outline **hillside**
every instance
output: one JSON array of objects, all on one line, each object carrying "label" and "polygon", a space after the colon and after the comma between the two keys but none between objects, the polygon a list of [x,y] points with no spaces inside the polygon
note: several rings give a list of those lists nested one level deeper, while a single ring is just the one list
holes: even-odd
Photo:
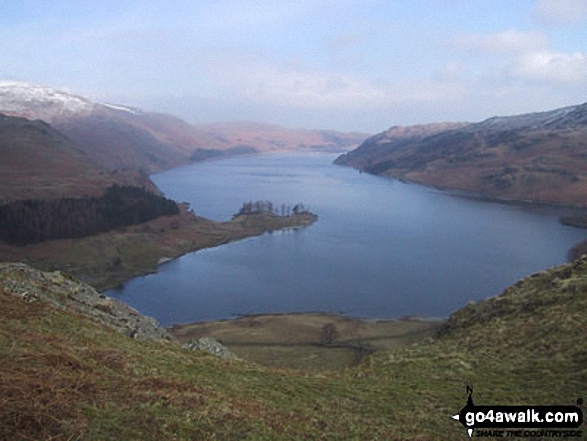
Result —
[{"label": "hillside", "polygon": [[50,199],[64,197],[98,196],[109,186],[115,183],[121,185],[132,184],[154,189],[148,178],[135,172],[124,172],[112,173],[97,163],[71,140],[45,122],[38,120],[32,121],[24,118],[12,117],[0,114],[0,197],[0,202],[22,199]]},{"label": "hillside", "polygon": [[108,170],[130,170],[151,173],[168,169],[194,161],[215,157],[249,153],[263,153],[275,151],[326,150],[345,151],[359,144],[367,135],[351,133],[286,129],[281,127],[248,123],[230,123],[206,125],[193,125],[172,115],[150,112],[127,106],[100,103],[66,92],[42,86],[20,82],[0,81],[0,112],[8,115],[42,120],[50,124],[77,145],[96,164]]},{"label": "hillside", "polygon": [[394,129],[369,139],[354,151],[338,158],[336,163],[355,167],[370,173],[407,180],[427,185],[478,193],[484,196],[520,200],[529,200],[547,203],[584,206],[587,202],[587,104],[545,112],[505,117],[494,117],[478,123],[457,125],[444,129],[440,126],[432,125],[433,131],[410,138],[399,136]]},{"label": "hillside", "polygon": [[476,404],[551,404],[572,405],[587,392],[586,354],[583,331],[587,325],[587,257],[529,277],[513,285],[501,295],[466,307],[452,315],[444,332],[433,340],[393,352],[381,352],[367,358],[360,366],[341,373],[314,374],[302,371],[265,368],[239,360],[224,360],[203,353],[185,350],[173,342],[139,342],[103,324],[96,317],[89,319],[83,311],[57,309],[43,302],[39,293],[58,293],[66,297],[89,288],[59,274],[43,274],[4,265],[0,270],[1,311],[0,340],[0,439],[78,439],[89,440],[122,439],[160,440],[223,439],[328,439],[469,440],[462,426],[450,418],[466,403],[466,384],[474,387]]},{"label": "hillside", "polygon": [[465,123],[433,123],[411,126],[394,126],[387,130],[371,137],[366,140],[357,148],[340,156],[334,163],[344,165],[351,165],[356,168],[362,169],[371,166],[380,162],[388,155],[392,152],[411,145],[435,134],[449,130],[462,127],[468,125]]},{"label": "hillside", "polygon": [[325,130],[291,129],[269,124],[263,124],[251,122],[229,122],[198,125],[197,127],[216,140],[227,143],[233,148],[250,148],[262,153],[296,151],[341,152],[355,147],[366,139],[369,135],[362,133],[347,133]]},{"label": "hillside", "polygon": [[171,116],[154,114],[130,107],[98,103],[67,92],[28,83],[0,81],[0,111],[10,115],[42,120],[49,123],[76,144],[96,163],[109,170],[141,170],[150,173],[189,163],[189,148],[211,145],[212,148],[219,148],[218,143],[202,134],[187,123]]}]

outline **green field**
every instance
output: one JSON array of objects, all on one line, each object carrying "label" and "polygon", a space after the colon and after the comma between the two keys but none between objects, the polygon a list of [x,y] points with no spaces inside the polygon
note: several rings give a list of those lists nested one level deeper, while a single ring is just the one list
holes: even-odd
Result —
[{"label": "green field", "polygon": [[399,320],[363,320],[351,318],[340,314],[301,313],[299,314],[282,314],[250,315],[234,319],[174,326],[170,331],[179,341],[186,342],[193,338],[208,337],[215,338],[239,357],[269,367],[284,367],[319,371],[328,370],[341,370],[358,365],[365,357],[377,351],[395,350],[430,337],[444,324],[438,320],[405,319]]}]

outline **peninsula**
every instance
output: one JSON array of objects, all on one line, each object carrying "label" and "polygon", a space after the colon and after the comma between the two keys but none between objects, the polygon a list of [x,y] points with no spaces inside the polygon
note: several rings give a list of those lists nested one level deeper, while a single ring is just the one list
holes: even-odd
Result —
[{"label": "peninsula", "polygon": [[81,238],[54,240],[19,246],[0,242],[0,261],[17,261],[26,263],[40,269],[51,271],[58,269],[63,270],[100,290],[112,288],[134,277],[156,271],[158,264],[187,253],[276,230],[308,226],[319,218],[314,214],[307,212],[285,216],[268,213],[240,215],[227,222],[218,222],[197,216],[188,209],[187,205],[180,205],[180,212],[176,215],[159,217],[151,221]]}]

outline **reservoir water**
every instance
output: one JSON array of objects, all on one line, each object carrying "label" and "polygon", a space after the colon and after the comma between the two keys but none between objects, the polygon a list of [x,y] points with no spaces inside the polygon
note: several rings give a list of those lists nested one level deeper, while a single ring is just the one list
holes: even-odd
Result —
[{"label": "reservoir water", "polygon": [[421,186],[360,173],[353,169],[332,165],[336,155],[329,154],[279,155],[240,157],[194,164],[153,176],[154,181],[167,197],[188,202],[197,214],[216,220],[229,220],[245,201],[268,200],[278,205],[302,202],[320,219],[308,228],[268,234],[189,254],[160,266],[157,273],[133,279],[119,289],[105,293],[123,300],[143,313],[157,318],[163,325],[228,318],[235,315],[274,312],[338,311],[357,317],[391,318],[409,315],[444,317],[470,302],[499,294],[510,284],[530,274],[564,262],[569,248],[586,236],[584,231],[559,224],[556,217],[561,214],[553,209],[505,204],[468,199]]}]

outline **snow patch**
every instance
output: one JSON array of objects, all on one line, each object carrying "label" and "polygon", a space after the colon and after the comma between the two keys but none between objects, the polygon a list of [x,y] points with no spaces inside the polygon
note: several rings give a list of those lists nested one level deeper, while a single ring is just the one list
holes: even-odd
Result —
[{"label": "snow patch", "polygon": [[126,107],[111,104],[103,103],[99,103],[103,106],[117,110],[124,111],[133,114],[137,115],[141,113],[140,112],[134,109],[133,109]]},{"label": "snow patch", "polygon": [[33,115],[39,118],[51,118],[63,116],[71,116],[77,114],[90,112],[94,107],[94,103],[82,97],[47,87],[37,85],[23,82],[13,81],[0,81],[0,110]]}]

